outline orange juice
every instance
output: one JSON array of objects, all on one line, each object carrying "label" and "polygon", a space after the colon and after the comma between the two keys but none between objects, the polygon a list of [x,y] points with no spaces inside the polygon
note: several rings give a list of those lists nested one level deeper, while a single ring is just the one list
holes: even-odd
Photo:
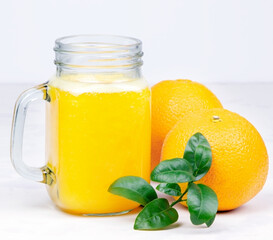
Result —
[{"label": "orange juice", "polygon": [[55,177],[53,182],[48,188],[51,198],[60,208],[71,213],[80,214],[104,214],[122,212],[135,208],[140,204],[112,194],[107,191],[109,186],[118,178],[124,176],[139,176],[149,181],[150,163],[150,90],[143,79],[124,79],[120,76],[108,76],[100,75],[94,76],[68,75],[63,77],[55,78],[49,82],[48,93],[50,101],[47,105],[47,151],[47,165],[52,171]]}]

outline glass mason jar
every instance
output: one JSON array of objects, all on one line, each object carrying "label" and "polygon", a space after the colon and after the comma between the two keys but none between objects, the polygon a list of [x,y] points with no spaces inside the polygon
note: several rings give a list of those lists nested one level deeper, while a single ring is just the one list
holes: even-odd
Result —
[{"label": "glass mason jar", "polygon": [[[56,40],[55,50],[56,56],[55,63],[57,67],[56,74],[46,83],[25,91],[18,99],[15,107],[11,140],[11,160],[18,173],[31,180],[45,183],[50,196],[54,203],[64,211],[75,214],[102,215],[125,213],[135,208],[140,204],[112,194],[107,191],[110,185],[118,178],[124,176],[139,176],[149,181],[150,167],[150,136],[151,132],[150,109],[150,90],[141,73],[142,57],[142,45],[140,40],[127,37],[103,35],[79,35],[60,38]],[[24,124],[27,109],[30,102],[44,98],[46,102],[46,165],[41,168],[34,168],[26,165],[22,160],[22,148]]]}]

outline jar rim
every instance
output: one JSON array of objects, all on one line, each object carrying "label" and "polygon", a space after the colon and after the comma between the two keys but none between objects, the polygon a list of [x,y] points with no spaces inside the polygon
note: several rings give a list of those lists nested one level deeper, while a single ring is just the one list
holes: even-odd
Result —
[{"label": "jar rim", "polygon": [[[71,52],[87,53],[94,52],[94,48],[98,48],[106,50],[110,48],[120,49],[124,49],[131,50],[129,49],[139,48],[142,44],[141,40],[133,37],[123,36],[119,35],[101,34],[79,34],[77,35],[71,35],[58,38],[55,40],[55,44],[54,51],[56,52],[60,52],[64,51]],[[91,51],[87,51],[90,49]]]},{"label": "jar rim", "polygon": [[131,37],[117,35],[97,34],[82,34],[80,35],[74,35],[62,37],[56,40],[54,49],[55,53],[55,63],[60,70],[85,71],[112,71],[115,69],[121,69],[126,70],[140,67],[143,63],[142,59],[143,54],[142,49],[142,42],[138,39]]}]

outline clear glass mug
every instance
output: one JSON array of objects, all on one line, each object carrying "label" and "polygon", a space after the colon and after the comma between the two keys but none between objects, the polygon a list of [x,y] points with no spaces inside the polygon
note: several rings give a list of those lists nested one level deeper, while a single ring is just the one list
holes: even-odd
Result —
[{"label": "clear glass mug", "polygon": [[[107,188],[118,178],[124,176],[139,176],[149,181],[150,167],[150,137],[151,133],[150,108],[150,90],[141,73],[142,59],[142,45],[140,40],[126,37],[103,35],[79,35],[61,38],[56,40],[55,50],[56,56],[55,63],[57,67],[56,75],[51,78],[48,82],[23,92],[15,105],[11,139],[11,160],[17,172],[25,178],[46,184],[50,197],[57,206],[67,212],[75,214],[102,215],[125,213],[137,207],[137,203],[109,193]],[[22,148],[24,123],[28,106],[33,100],[46,100],[46,165],[40,168],[34,168],[26,165],[22,160]]]}]

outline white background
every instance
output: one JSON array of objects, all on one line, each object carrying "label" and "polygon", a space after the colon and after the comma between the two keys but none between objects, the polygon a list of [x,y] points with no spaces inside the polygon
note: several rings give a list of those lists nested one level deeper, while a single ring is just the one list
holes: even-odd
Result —
[{"label": "white background", "polygon": [[0,27],[1,31],[0,82],[29,82],[38,83],[46,81],[54,72],[54,54],[52,49],[56,38],[67,35],[86,33],[102,33],[124,35],[136,37],[142,40],[144,49],[144,74],[151,84],[164,79],[187,78],[201,82],[266,82],[273,81],[273,0],[267,0],[111,0],[1,0]]}]

